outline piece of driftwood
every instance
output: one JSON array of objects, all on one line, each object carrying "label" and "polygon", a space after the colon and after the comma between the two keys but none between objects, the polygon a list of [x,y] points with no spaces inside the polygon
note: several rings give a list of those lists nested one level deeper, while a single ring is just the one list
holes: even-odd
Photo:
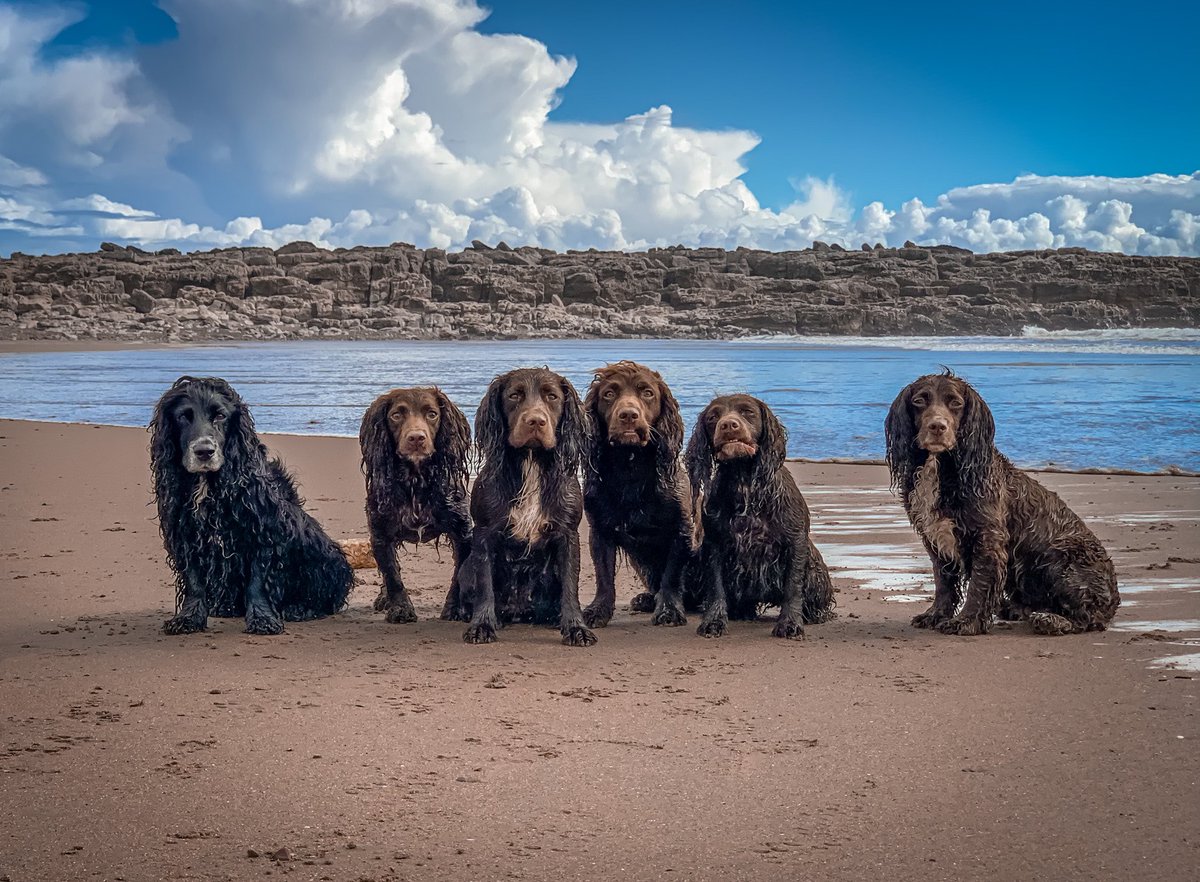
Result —
[{"label": "piece of driftwood", "polygon": [[346,555],[348,561],[353,569],[361,569],[376,568],[377,564],[373,554],[369,540],[363,539],[346,539],[339,542]]}]

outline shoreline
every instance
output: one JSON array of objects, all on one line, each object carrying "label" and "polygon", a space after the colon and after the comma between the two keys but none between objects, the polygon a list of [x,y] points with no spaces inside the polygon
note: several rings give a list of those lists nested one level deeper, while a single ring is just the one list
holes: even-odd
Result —
[{"label": "shoreline", "polygon": [[[888,345],[888,340],[955,341],[986,339],[1022,341],[1033,347],[1050,347],[1057,341],[1063,343],[1086,341],[1089,335],[1096,335],[1096,342],[1102,342],[1106,333],[1128,334],[1127,342],[1139,343],[1138,334],[1144,334],[1146,343],[1182,342],[1169,334],[1195,335],[1195,340],[1200,341],[1200,326],[1169,326],[1103,327],[1050,330],[1030,325],[1017,334],[864,334],[859,333],[827,334],[772,333],[768,334],[751,333],[725,336],[704,336],[606,335],[572,336],[541,335],[478,337],[420,337],[357,336],[345,334],[268,338],[247,337],[186,340],[105,339],[17,338],[0,339],[0,354],[35,354],[41,352],[69,352],[183,349],[205,347],[227,347],[322,343],[429,344],[485,345],[498,343],[581,342],[596,343],[625,340],[649,343],[779,344],[784,343],[899,348],[905,347]],[[1121,335],[1107,340],[1114,342],[1123,340]]]},{"label": "shoreline", "polygon": [[[1114,467],[1094,466],[1073,469],[1050,466],[1027,467],[1016,464],[1022,471],[1038,474],[1131,476],[1136,477],[1200,477],[1200,471],[1192,471],[1173,466],[1155,471],[1141,471]],[[98,428],[121,428],[146,430],[146,426],[97,422],[0,417],[0,425],[7,423],[27,423]],[[866,466],[886,467],[885,459],[866,459],[839,457],[820,458],[800,457],[786,457],[785,462],[796,464]],[[267,438],[315,438],[356,440],[357,434],[306,433],[259,431],[260,435]]]}]

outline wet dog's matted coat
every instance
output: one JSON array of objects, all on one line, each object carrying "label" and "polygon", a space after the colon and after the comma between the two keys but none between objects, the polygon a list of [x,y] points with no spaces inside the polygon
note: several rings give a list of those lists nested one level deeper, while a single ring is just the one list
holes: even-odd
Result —
[{"label": "wet dog's matted coat", "polygon": [[1014,466],[994,446],[994,417],[980,395],[967,383],[948,371],[919,378],[899,392],[886,418],[887,459],[892,482],[933,563],[935,594],[931,609],[913,618],[913,625],[962,636],[989,632],[996,614],[1012,620],[1027,618],[1034,630],[1047,635],[1104,629],[1120,603],[1112,561],[1098,539],[1060,498]]},{"label": "wet dog's matted coat", "polygon": [[373,554],[384,583],[374,605],[392,623],[416,621],[417,615],[402,579],[397,554],[397,544],[431,542],[447,537],[453,552],[453,575],[440,617],[451,620],[463,618],[459,593],[459,570],[471,547],[467,497],[468,456],[471,442],[470,426],[461,410],[437,387],[394,389],[378,397],[364,413],[359,435],[366,489],[366,512]]},{"label": "wet dog's matted coat", "polygon": [[345,605],[354,577],[342,551],[304,509],[292,478],[278,459],[271,459],[257,435],[250,412],[239,396],[223,379],[182,377],[158,401],[151,424],[151,465],[160,529],[177,588],[176,615],[164,624],[166,633],[179,634],[205,630],[208,616],[244,616],[247,633],[276,634],[284,630],[284,620],[305,620],[332,614]]},{"label": "wet dog's matted coat", "polygon": [[493,643],[501,623],[520,622],[558,625],[564,644],[584,647],[596,643],[595,634],[584,624],[579,598],[580,542],[578,530],[582,515],[582,493],[577,475],[587,440],[586,418],[575,390],[565,378],[545,368],[525,368],[508,372],[492,381],[479,407],[475,422],[476,444],[483,464],[471,492],[470,512],[474,522],[471,553],[460,574],[461,598],[470,622],[463,639],[470,643]]},{"label": "wet dog's matted coat", "polygon": [[705,590],[705,612],[697,633],[710,638],[723,635],[729,619],[755,620],[762,606],[780,606],[780,612],[772,633],[779,638],[797,639],[803,636],[803,624],[826,622],[835,616],[833,590],[827,568],[810,535],[810,518],[806,502],[786,466],[786,430],[765,403],[749,395],[740,394],[715,398],[697,419],[685,456],[697,513],[702,579]]},{"label": "wet dog's matted coat", "polygon": [[695,573],[691,546],[691,522],[687,483],[678,462],[685,432],[676,400],[660,374],[635,362],[622,361],[597,370],[584,401],[592,433],[585,470],[584,507],[590,529],[590,546],[597,582],[595,599],[583,612],[588,626],[606,626],[614,611],[617,552],[622,551],[647,590],[633,597],[629,608],[641,612],[652,612],[653,625],[685,625],[685,608],[697,609],[699,600],[691,589]]}]

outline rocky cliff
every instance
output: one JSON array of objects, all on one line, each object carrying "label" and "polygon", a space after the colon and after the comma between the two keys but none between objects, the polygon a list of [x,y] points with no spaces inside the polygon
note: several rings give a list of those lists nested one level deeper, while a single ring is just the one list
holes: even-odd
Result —
[{"label": "rocky cliff", "polygon": [[242,248],[183,254],[171,248],[154,253],[105,243],[98,253],[35,257],[16,253],[0,263],[0,338],[155,340],[267,339],[321,337],[368,338],[595,337],[727,337],[767,333],[886,335],[1016,334],[1027,324],[1054,329],[1200,325],[1200,259],[1126,256],[1075,249],[978,255],[950,246],[847,250],[817,242],[812,249],[787,253],[676,247],[637,253],[586,251],[560,252],[477,243],[457,254],[399,244],[328,251],[302,241],[279,248]]}]

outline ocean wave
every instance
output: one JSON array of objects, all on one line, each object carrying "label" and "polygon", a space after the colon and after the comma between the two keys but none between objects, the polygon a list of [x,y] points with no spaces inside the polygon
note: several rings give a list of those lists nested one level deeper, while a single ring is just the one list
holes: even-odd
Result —
[{"label": "ocean wave", "polygon": [[730,342],[738,344],[770,344],[810,348],[859,348],[917,350],[936,352],[999,352],[1080,353],[1135,355],[1169,355],[1200,356],[1200,329],[1180,328],[1153,328],[1053,331],[1027,325],[1020,336],[850,336],[765,334],[742,337]]}]

